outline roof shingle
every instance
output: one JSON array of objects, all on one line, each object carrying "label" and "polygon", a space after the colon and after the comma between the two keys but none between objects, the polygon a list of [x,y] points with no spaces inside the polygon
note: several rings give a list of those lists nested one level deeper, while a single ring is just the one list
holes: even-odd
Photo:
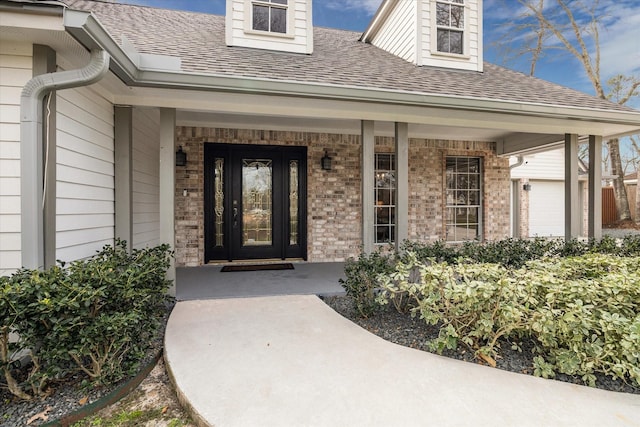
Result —
[{"label": "roof shingle", "polygon": [[430,67],[419,67],[371,45],[359,41],[360,32],[314,27],[314,52],[309,55],[227,46],[225,42],[225,17],[216,15],[154,8],[101,1],[77,0],[63,0],[72,9],[92,11],[118,43],[124,35],[142,53],[177,56],[181,58],[183,72],[218,75],[225,75],[365,88],[374,88],[430,95],[437,95],[562,106],[621,111],[636,111],[627,107],[486,62],[482,73]]}]

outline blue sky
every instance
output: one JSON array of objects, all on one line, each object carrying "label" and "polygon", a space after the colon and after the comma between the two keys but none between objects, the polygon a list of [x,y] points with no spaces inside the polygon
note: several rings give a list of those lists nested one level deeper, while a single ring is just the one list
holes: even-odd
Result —
[{"label": "blue sky", "polygon": [[[640,0],[600,0],[599,6],[605,20],[605,26],[600,32],[602,76],[603,82],[615,74],[635,75],[640,77]],[[352,30],[361,32],[365,29],[382,0],[315,0],[313,4],[313,15],[314,25]],[[506,29],[502,23],[514,19],[520,8],[515,0],[484,0],[484,48],[485,60],[524,72],[528,72],[529,66],[527,61],[512,62],[504,64],[492,44],[494,40],[504,38]],[[587,78],[581,65],[566,53],[551,53],[538,65],[536,76],[553,82],[589,93],[594,94],[593,87]],[[225,11],[225,0],[120,0],[121,2],[173,9],[187,10],[224,15]],[[640,109],[640,99],[636,99],[629,105]]]}]

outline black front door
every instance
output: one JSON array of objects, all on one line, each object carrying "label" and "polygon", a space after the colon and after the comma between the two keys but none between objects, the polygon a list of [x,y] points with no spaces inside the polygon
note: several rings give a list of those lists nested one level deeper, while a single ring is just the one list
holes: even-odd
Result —
[{"label": "black front door", "polygon": [[221,260],[306,258],[306,147],[294,147],[228,145],[207,143],[205,149],[205,261]]}]

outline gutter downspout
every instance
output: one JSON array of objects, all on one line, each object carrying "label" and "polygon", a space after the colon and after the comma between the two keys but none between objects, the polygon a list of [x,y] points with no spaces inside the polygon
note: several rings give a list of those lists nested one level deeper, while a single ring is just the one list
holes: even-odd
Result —
[{"label": "gutter downspout", "polygon": [[21,94],[21,142],[20,146],[21,186],[21,245],[22,267],[32,269],[44,268],[44,236],[43,213],[43,143],[42,114],[44,97],[52,91],[89,85],[102,79],[109,69],[110,55],[102,49],[91,50],[91,56],[88,65],[81,69],[45,74],[33,77],[24,87]]},{"label": "gutter downspout", "polygon": [[518,155],[517,158],[517,162],[512,165],[510,165],[510,171],[524,164],[524,156],[522,155]]}]

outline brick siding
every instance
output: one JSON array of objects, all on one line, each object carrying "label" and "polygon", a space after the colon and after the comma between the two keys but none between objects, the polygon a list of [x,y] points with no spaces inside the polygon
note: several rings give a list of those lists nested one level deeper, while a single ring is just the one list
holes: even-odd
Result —
[{"label": "brick siding", "polygon": [[[176,167],[176,231],[176,266],[195,266],[204,264],[204,142],[219,143],[288,146],[307,146],[307,187],[308,209],[307,220],[308,260],[312,262],[341,261],[358,254],[361,246],[361,156],[360,135],[346,135],[322,133],[177,127],[177,142],[187,154],[188,162],[186,167]],[[495,156],[495,144],[485,142],[443,141],[411,139],[409,158],[409,238],[413,240],[433,241],[444,238],[444,170],[446,156],[455,155],[482,157],[484,166],[483,232],[485,240],[496,240],[509,236],[509,173],[508,160]],[[394,152],[394,139],[389,137],[376,137],[376,152]],[[326,150],[333,161],[332,171],[322,171],[320,161]]]}]

